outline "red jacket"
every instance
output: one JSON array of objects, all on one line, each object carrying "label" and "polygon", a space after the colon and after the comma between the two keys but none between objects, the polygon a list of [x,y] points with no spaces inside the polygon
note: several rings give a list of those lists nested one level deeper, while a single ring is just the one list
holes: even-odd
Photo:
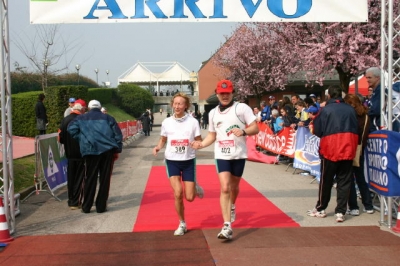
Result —
[{"label": "red jacket", "polygon": [[354,159],[358,142],[358,124],[356,112],[353,107],[345,103],[340,97],[339,99],[330,99],[325,107],[321,109],[320,113],[314,120],[314,134],[320,138],[320,155],[324,158],[333,161],[350,160]]}]

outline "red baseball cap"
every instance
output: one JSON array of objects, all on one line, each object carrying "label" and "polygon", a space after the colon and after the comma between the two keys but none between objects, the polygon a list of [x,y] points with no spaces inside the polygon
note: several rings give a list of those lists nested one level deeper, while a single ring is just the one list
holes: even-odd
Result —
[{"label": "red baseball cap", "polygon": [[77,99],[75,102],[75,105],[77,103],[81,104],[82,107],[87,107],[86,102],[85,101],[81,99]]},{"label": "red baseball cap", "polygon": [[222,80],[217,83],[216,92],[217,94],[224,93],[232,93],[234,89],[233,88],[232,82],[228,80]]}]

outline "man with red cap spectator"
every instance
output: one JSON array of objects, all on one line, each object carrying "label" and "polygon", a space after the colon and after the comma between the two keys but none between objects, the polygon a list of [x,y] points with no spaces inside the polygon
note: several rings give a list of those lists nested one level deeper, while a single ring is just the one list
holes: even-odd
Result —
[{"label": "man with red cap spectator", "polygon": [[224,222],[222,230],[217,236],[220,239],[232,239],[233,233],[231,224],[236,218],[236,210],[235,203],[239,193],[239,185],[244,169],[245,163],[247,156],[246,135],[255,135],[259,131],[255,116],[251,108],[247,105],[243,103],[234,102],[233,97],[234,89],[231,81],[227,80],[222,80],[217,83],[216,94],[220,104],[209,112],[209,130],[208,134],[204,140],[192,142],[192,147],[198,149],[206,147],[215,142],[214,151],[219,179],[221,187],[220,192],[220,204]]},{"label": "man with red cap spectator", "polygon": [[79,143],[68,133],[67,129],[69,124],[73,120],[79,115],[85,113],[86,102],[80,99],[75,101],[75,103],[70,114],[65,117],[61,122],[59,130],[59,142],[63,144],[67,160],[67,175],[68,205],[72,211],[80,208],[82,198],[81,189],[84,176],[84,161],[80,152]]}]

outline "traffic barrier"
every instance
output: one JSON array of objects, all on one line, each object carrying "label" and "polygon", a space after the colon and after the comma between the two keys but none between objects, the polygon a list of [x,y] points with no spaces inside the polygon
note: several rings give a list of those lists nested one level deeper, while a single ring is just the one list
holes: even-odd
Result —
[{"label": "traffic barrier", "polygon": [[14,240],[10,235],[8,227],[8,223],[6,218],[5,211],[3,203],[3,199],[4,198],[0,197],[0,242],[4,243],[8,243]]}]

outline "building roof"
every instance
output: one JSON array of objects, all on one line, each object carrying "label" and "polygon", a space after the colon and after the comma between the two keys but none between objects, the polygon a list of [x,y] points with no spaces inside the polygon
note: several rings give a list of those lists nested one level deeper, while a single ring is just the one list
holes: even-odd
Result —
[{"label": "building roof", "polygon": [[[156,62],[150,63],[142,62],[138,62],[133,66],[123,73],[118,79],[118,84],[123,83],[148,84],[152,84],[167,85],[180,83],[185,84],[191,83],[191,72],[181,64],[177,62]],[[156,72],[151,71],[150,68],[154,68],[163,69],[162,71]]]}]

